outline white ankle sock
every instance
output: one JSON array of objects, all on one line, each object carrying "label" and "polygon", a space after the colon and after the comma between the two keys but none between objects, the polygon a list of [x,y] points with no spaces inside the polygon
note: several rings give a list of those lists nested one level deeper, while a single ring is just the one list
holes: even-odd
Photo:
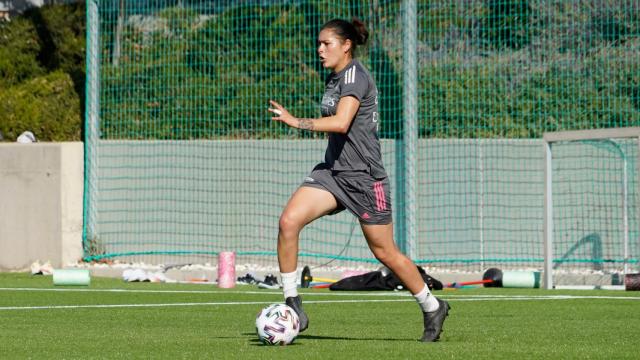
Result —
[{"label": "white ankle sock", "polygon": [[439,304],[436,298],[430,292],[426,283],[424,289],[417,294],[413,295],[418,303],[421,307],[423,312],[430,312],[435,311],[439,308]]},{"label": "white ankle sock", "polygon": [[297,287],[297,270],[289,273],[281,273],[281,278],[285,300],[289,297],[293,297],[298,296]]}]

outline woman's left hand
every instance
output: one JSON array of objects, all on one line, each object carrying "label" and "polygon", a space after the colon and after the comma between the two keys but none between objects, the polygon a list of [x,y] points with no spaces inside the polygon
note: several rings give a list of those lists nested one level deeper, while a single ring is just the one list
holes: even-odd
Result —
[{"label": "woman's left hand", "polygon": [[272,100],[269,101],[272,107],[267,110],[275,114],[271,119],[276,121],[280,121],[292,127],[296,127],[297,122],[297,118],[291,115],[283,106],[276,102]]}]

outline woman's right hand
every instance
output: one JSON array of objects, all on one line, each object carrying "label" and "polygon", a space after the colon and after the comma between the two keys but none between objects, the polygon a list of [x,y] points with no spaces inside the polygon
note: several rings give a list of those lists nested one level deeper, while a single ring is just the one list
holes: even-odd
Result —
[{"label": "woman's right hand", "polygon": [[272,107],[267,110],[275,114],[271,119],[277,121],[283,122],[289,126],[296,128],[298,128],[297,123],[298,125],[298,119],[292,115],[281,105],[275,101],[271,100],[269,101]]}]

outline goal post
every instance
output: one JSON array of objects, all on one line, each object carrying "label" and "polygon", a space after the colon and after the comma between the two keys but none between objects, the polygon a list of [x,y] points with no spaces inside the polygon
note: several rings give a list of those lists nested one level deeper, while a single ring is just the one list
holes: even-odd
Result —
[{"label": "goal post", "polygon": [[[637,199],[630,204],[630,187],[633,183],[628,179],[633,175],[629,170],[629,159],[635,158],[636,178],[640,180],[640,127],[618,128],[551,132],[543,133],[543,143],[545,155],[544,188],[544,285],[546,289],[554,288],[554,271],[563,263],[592,263],[597,270],[604,270],[604,265],[609,264],[611,269],[619,268],[623,274],[628,273],[630,264],[639,262],[631,257],[630,228],[630,206],[635,209],[638,224],[640,224],[640,213]],[[587,245],[591,241],[592,252],[591,259],[573,255],[577,247]],[[564,165],[558,163],[561,155],[554,155],[553,146],[563,143],[572,147],[565,151]],[[565,254],[559,260],[557,252],[559,243],[557,237],[559,233],[570,240],[566,243],[574,245],[564,247]],[[573,209],[560,217],[557,210],[558,206],[568,208],[579,208],[587,209],[581,219],[573,218],[578,213]],[[589,154],[590,150],[584,147],[595,147],[610,148],[595,154]],[[622,235],[621,245],[608,246],[618,234]],[[561,193],[554,185],[554,179],[566,183]],[[609,164],[620,158],[622,164],[613,170]],[[592,182],[591,195],[585,186],[575,184]],[[640,181],[636,180],[636,197],[640,196]],[[606,182],[589,172],[605,174]],[[567,222],[562,229],[556,228],[556,221]],[[601,199],[596,193],[606,188]],[[604,158],[607,153],[615,154],[609,159]],[[599,218],[603,213],[607,219]],[[635,243],[637,252],[640,244]],[[635,151],[635,157],[628,156]],[[610,190],[614,187],[620,190]]]}]

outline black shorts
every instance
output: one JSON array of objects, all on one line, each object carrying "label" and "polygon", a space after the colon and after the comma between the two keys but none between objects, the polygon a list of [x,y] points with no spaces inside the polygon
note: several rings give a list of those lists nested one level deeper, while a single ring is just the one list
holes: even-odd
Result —
[{"label": "black shorts", "polygon": [[359,219],[361,223],[382,225],[392,223],[392,217],[390,194],[390,188],[388,176],[382,179],[376,179],[367,172],[363,171],[333,171],[326,164],[322,163],[315,167],[305,179],[301,186],[315,187],[326,190],[334,196],[338,203],[338,208],[332,214],[338,213],[346,208],[350,211]]}]

